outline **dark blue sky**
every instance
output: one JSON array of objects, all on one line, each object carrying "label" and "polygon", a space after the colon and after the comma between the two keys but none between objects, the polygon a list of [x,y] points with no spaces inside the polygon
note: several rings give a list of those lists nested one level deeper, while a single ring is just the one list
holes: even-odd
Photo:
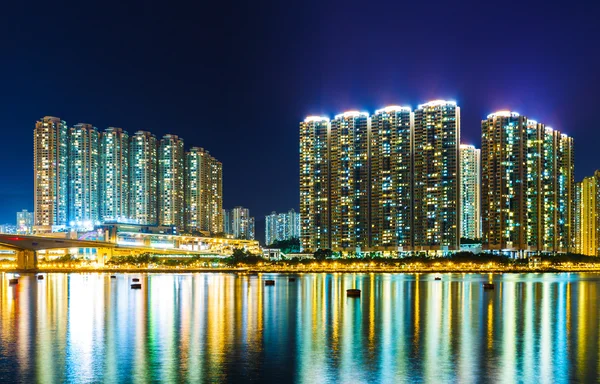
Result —
[{"label": "dark blue sky", "polygon": [[45,115],[60,116],[70,125],[84,121],[103,129],[110,125],[122,127],[131,133],[141,129],[160,135],[171,133],[183,137],[187,146],[203,146],[224,163],[224,206],[246,205],[260,221],[272,210],[283,211],[298,206],[298,122],[310,114],[332,115],[352,108],[369,111],[390,104],[413,105],[439,98],[456,100],[461,107],[463,142],[480,144],[480,120],[493,110],[513,109],[575,137],[577,180],[600,168],[598,113],[600,81],[600,5],[574,2],[552,5],[545,2],[453,2],[350,1],[328,2],[307,0],[303,1],[208,2],[182,5],[177,2],[130,2],[126,5],[102,2],[95,6],[88,2],[10,2],[1,8],[0,107],[4,137],[0,142],[3,176],[0,182],[0,222],[14,222],[17,209],[33,209],[32,132],[35,120]]}]

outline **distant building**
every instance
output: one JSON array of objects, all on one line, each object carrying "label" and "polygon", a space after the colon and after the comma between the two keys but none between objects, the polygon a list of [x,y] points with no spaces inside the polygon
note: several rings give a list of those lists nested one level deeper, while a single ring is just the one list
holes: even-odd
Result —
[{"label": "distant building", "polygon": [[224,210],[223,216],[224,218],[224,225],[223,225],[225,234],[231,235],[237,239],[253,240],[255,236],[254,229],[255,225],[254,218],[249,216],[249,209],[239,206],[229,210]]},{"label": "distant building", "polygon": [[72,227],[90,229],[99,222],[99,134],[96,128],[89,124],[78,123],[69,129],[68,146],[68,174],[69,186],[68,225]]},{"label": "distant building", "polygon": [[593,176],[584,178],[582,182],[577,183],[575,189],[575,251],[581,254],[591,256],[600,256],[600,171],[596,171]]},{"label": "distant building", "polygon": [[299,213],[297,213],[292,209],[285,213],[279,213],[273,212],[269,215],[265,217],[265,244],[270,245],[277,241],[287,240],[300,237],[300,218]]},{"label": "distant building", "polygon": [[29,212],[25,209],[16,213],[16,232],[20,234],[31,234],[33,229],[34,221],[34,216],[33,212]]},{"label": "distant building", "polygon": [[224,209],[222,210],[223,224],[223,232],[225,235],[229,235],[233,236],[233,223],[232,210]]},{"label": "distant building", "polygon": [[17,232],[17,227],[13,224],[2,224],[4,225],[0,225],[0,233],[11,234],[16,234]]},{"label": "distant building", "polygon": [[474,239],[479,239],[481,235],[480,194],[480,150],[471,145],[460,144],[460,193],[461,197],[460,202],[460,211],[461,219],[460,234],[461,238]]},{"label": "distant building", "polygon": [[67,224],[67,213],[68,199],[67,190],[68,186],[67,182],[68,166],[67,126],[66,122],[57,117],[47,116],[36,122],[34,132],[34,226],[63,226]]}]

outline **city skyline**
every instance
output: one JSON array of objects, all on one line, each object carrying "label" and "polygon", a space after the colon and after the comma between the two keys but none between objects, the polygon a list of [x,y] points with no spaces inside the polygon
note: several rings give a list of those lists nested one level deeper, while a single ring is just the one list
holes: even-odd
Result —
[{"label": "city skyline", "polygon": [[[27,8],[17,3],[7,4],[6,13],[16,16],[6,23],[8,41],[5,61],[0,65],[6,76],[0,109],[12,137],[0,145],[4,163],[14,164],[15,170],[6,175],[0,188],[0,222],[14,220],[11,207],[33,211],[33,191],[30,123],[43,115],[64,117],[70,122],[89,122],[98,127],[121,127],[131,134],[139,130],[153,132],[158,138],[170,132],[210,149],[211,153],[230,169],[224,181],[224,205],[244,204],[260,218],[274,210],[298,209],[296,200],[297,179],[297,139],[297,123],[307,115],[329,115],[346,110],[367,110],[372,112],[384,105],[406,105],[414,108],[424,100],[442,99],[455,100],[462,108],[462,142],[479,147],[480,118],[501,109],[526,113],[578,139],[576,181],[592,174],[598,166],[594,154],[594,143],[600,140],[600,133],[593,129],[600,54],[587,42],[600,34],[590,11],[518,4],[537,15],[534,21],[507,30],[502,17],[487,18],[499,12],[503,15],[513,8],[484,3],[474,7],[458,2],[449,18],[447,7],[431,7],[424,4],[386,4],[386,13],[373,4],[331,2],[326,5],[310,1],[281,10],[282,6],[268,3],[238,9],[224,22],[197,23],[199,4],[183,8],[148,3],[141,13],[130,7],[90,10],[88,5],[65,9],[47,4]],[[284,171],[278,191],[266,191],[251,199],[245,199],[246,191],[238,186],[267,184],[271,179],[263,167],[275,161]],[[357,45],[370,46],[369,50],[383,53],[377,56],[362,56],[340,68],[340,58]],[[498,60],[498,52],[504,46],[536,56],[537,60]],[[428,22],[412,17],[399,23],[392,15],[397,14],[428,14]],[[389,50],[389,43],[411,35],[402,50]],[[369,12],[380,14],[374,29],[362,17]],[[309,34],[294,26],[307,24],[319,26]],[[448,35],[447,44],[438,44],[435,50],[426,42],[435,42]],[[48,19],[71,21],[45,27]],[[90,28],[90,25],[105,25],[108,19],[113,28]]]},{"label": "city skyline", "polygon": [[137,131],[132,137],[122,128],[109,127],[101,131],[91,124],[79,123],[69,127],[66,121],[52,116],[46,116],[35,122],[33,138],[34,178],[34,233],[54,232],[67,229],[90,230],[100,224],[113,222],[172,227],[180,231],[200,232],[213,234],[222,232],[222,164],[201,147],[192,147],[186,152],[183,139],[174,134],[166,134],[159,140],[151,132]]}]

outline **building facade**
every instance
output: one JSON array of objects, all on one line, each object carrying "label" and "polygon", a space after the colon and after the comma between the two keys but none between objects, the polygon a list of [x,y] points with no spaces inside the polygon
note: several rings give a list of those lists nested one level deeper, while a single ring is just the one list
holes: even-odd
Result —
[{"label": "building facade", "polygon": [[331,215],[330,186],[329,142],[330,126],[330,119],[325,117],[310,116],[300,123],[300,217],[301,233],[300,241],[302,249],[312,251],[331,248]]},{"label": "building facade", "polygon": [[372,184],[370,188],[370,249],[383,251],[408,250],[412,249],[412,115],[409,107],[391,106],[376,111],[371,118],[370,143],[370,170]]},{"label": "building facade", "polygon": [[460,149],[460,211],[461,215],[460,236],[472,240],[481,238],[480,189],[480,150],[471,145],[460,144]]},{"label": "building facade", "polygon": [[100,222],[125,222],[129,220],[129,204],[130,200],[129,196],[130,190],[129,175],[129,134],[121,128],[109,127],[101,134],[100,145]]},{"label": "building facade", "polygon": [[173,226],[180,230],[184,229],[185,223],[185,212],[184,208],[185,200],[184,186],[185,160],[184,143],[182,139],[175,135],[167,134],[160,140],[158,152],[158,209],[159,225],[164,226]]},{"label": "building facade", "polygon": [[575,202],[576,207],[575,220],[575,252],[589,256],[600,256],[600,171],[596,171],[593,176],[587,177],[580,182],[576,184],[575,191],[576,195]]},{"label": "building facade", "polygon": [[370,231],[369,224],[369,198],[370,194],[369,185],[370,178],[369,155],[369,135],[370,121],[368,113],[364,112],[350,111],[335,116],[331,123],[329,155],[330,163],[330,192],[331,222],[330,226],[331,236],[331,249],[343,252],[359,252],[363,249],[368,248]]},{"label": "building facade", "polygon": [[90,124],[79,123],[69,129],[68,144],[68,165],[69,195],[68,216],[69,226],[84,229],[91,229],[94,225],[99,223],[99,146],[100,142],[98,130]]},{"label": "building facade", "polygon": [[455,250],[459,250],[460,228],[460,179],[459,156],[460,130],[460,109],[455,102],[441,100],[437,100],[421,105],[414,113],[413,152],[413,250],[430,252]]},{"label": "building facade", "polygon": [[567,252],[574,248],[573,230],[575,222],[573,201],[574,197],[573,186],[574,169],[573,158],[573,140],[566,135],[517,113],[508,111],[502,111],[488,115],[482,122],[482,150],[481,154],[482,168],[481,180],[482,196],[482,219],[483,249],[511,252],[519,254],[545,252]]},{"label": "building facade", "polygon": [[67,224],[68,192],[68,144],[67,140],[68,130],[66,122],[56,117],[47,116],[36,122],[34,132],[34,171],[35,175],[34,188],[34,225],[39,226],[63,226]]},{"label": "building facade", "polygon": [[292,209],[285,213],[279,213],[273,212],[269,215],[265,217],[265,245],[270,245],[277,241],[281,241],[296,238],[300,238],[300,215]]},{"label": "building facade", "polygon": [[210,233],[219,233],[223,232],[222,201],[222,164],[202,148],[193,147],[186,154],[186,180],[185,191],[186,213],[186,226],[189,231],[200,231]]},{"label": "building facade", "polygon": [[147,225],[157,225],[158,221],[157,208],[157,140],[155,136],[149,132],[143,131],[137,131],[130,139],[129,155],[130,159],[129,163],[130,181],[129,208],[130,212],[129,217],[135,223]]}]

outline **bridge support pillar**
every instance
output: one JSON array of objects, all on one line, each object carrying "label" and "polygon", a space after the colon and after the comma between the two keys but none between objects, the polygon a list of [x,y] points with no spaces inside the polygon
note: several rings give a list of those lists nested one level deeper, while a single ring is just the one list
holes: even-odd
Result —
[{"label": "bridge support pillar", "polygon": [[111,248],[97,248],[97,262],[99,266],[104,266],[106,261],[107,262],[112,258],[113,254],[113,249]]},{"label": "bridge support pillar", "polygon": [[38,263],[37,252],[32,250],[19,250],[16,252],[17,258],[17,265],[18,269],[25,270],[34,270],[38,268]]}]

